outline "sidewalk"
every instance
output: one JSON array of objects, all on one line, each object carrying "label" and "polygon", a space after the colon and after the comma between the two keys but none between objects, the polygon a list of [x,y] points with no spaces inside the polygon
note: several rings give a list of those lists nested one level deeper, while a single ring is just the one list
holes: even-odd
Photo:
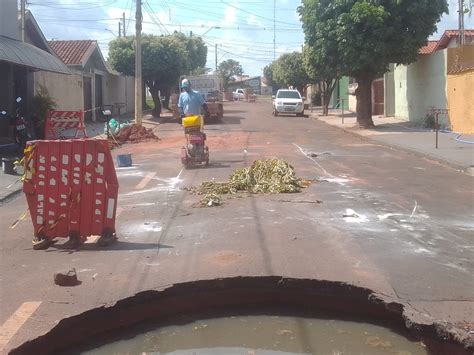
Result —
[{"label": "sidewalk", "polygon": [[21,175],[13,175],[5,174],[0,169],[0,205],[4,203],[14,196],[20,192],[22,188]]},{"label": "sidewalk", "polygon": [[[14,196],[20,193],[22,188],[21,175],[11,175],[5,174],[0,169],[0,205],[5,203]],[[104,132],[105,122],[101,121],[95,122],[86,122],[86,129],[89,137],[106,138]],[[171,118],[171,114],[164,113],[162,119],[155,119],[146,111],[143,118],[144,124],[148,127],[153,128],[153,126],[159,125],[162,121]],[[133,114],[122,114],[119,121],[122,123],[129,121],[133,121]]]},{"label": "sidewalk", "polygon": [[[329,116],[325,117],[321,115],[321,110],[317,109],[310,113],[310,117],[355,134],[366,137],[377,142],[416,154],[421,155],[445,164],[462,171],[474,175],[474,144],[470,144],[462,143],[456,140],[457,135],[450,133],[445,133],[439,132],[438,150],[435,147],[435,132],[394,117],[373,116],[375,127],[371,129],[360,129],[356,124],[356,117],[354,113],[348,112],[344,117],[344,123],[342,123],[342,116],[340,110],[330,110]],[[464,135],[459,139],[474,142],[474,135]]]}]

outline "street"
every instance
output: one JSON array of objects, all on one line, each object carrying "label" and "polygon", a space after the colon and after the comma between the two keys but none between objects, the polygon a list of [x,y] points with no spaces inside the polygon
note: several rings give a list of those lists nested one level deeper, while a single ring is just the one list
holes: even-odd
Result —
[{"label": "street", "polygon": [[[423,315],[462,328],[467,326],[473,329],[474,315],[474,243],[474,202],[472,177],[440,164],[343,131],[309,117],[272,116],[270,101],[225,103],[224,123],[206,125],[211,158],[210,167],[184,170],[180,160],[180,149],[184,142],[183,131],[177,123],[167,122],[157,126],[155,131],[161,141],[126,145],[114,151],[114,155],[132,153],[133,167],[117,169],[120,187],[117,223],[118,242],[106,248],[97,247],[94,236],[77,249],[66,248],[62,239],[45,251],[32,250],[33,232],[29,216],[10,229],[11,224],[27,209],[23,195],[1,206],[0,277],[0,322],[3,326],[0,347],[7,351],[49,330],[61,319],[144,291],[186,281],[223,277],[272,275],[344,282],[368,288],[388,299],[407,305],[415,318]],[[250,165],[255,159],[277,156],[293,165],[299,177],[315,181],[300,193],[272,195],[224,196],[224,205],[212,208],[197,207],[198,197],[183,189],[209,180],[226,181],[233,170]],[[82,283],[75,287],[59,287],[53,283],[53,273],[75,268]]]}]

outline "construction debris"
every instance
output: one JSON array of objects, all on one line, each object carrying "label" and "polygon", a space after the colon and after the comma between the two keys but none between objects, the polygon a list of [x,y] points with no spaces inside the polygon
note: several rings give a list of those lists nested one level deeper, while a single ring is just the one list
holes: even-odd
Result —
[{"label": "construction debris", "polygon": [[230,177],[228,182],[219,182],[211,181],[203,182],[200,186],[187,189],[196,195],[204,195],[200,202],[200,206],[206,206],[210,207],[222,204],[222,200],[219,195],[230,194],[235,194],[239,192],[245,192],[255,194],[297,193],[309,185],[309,182],[296,177],[292,166],[285,161],[275,158],[256,160],[251,166],[234,171]]},{"label": "construction debris", "polygon": [[117,143],[120,144],[133,143],[137,143],[149,141],[155,141],[160,139],[153,133],[153,130],[136,124],[132,124],[123,127],[119,130],[117,134],[113,136],[113,140]]},{"label": "construction debris", "polygon": [[211,193],[206,195],[201,199],[200,204],[204,207],[213,207],[222,205],[223,201],[222,202],[222,198],[220,195],[213,193]]},{"label": "construction debris", "polygon": [[60,273],[55,273],[54,276],[54,283],[60,286],[75,286],[79,284],[80,284],[80,282],[77,278],[77,274],[75,269],[74,268],[66,272]]}]

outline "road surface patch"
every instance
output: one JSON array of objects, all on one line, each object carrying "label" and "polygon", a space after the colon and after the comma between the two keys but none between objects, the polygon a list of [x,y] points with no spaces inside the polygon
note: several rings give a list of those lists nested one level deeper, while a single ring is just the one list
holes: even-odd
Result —
[{"label": "road surface patch", "polygon": [[25,302],[14,312],[12,316],[6,320],[0,328],[0,349],[4,350],[3,349],[22,326],[36,310],[42,302],[38,301],[39,302]]},{"label": "road surface patch", "polygon": [[145,188],[152,179],[156,176],[156,172],[151,172],[153,173],[149,173],[136,185],[135,189],[141,189]]}]

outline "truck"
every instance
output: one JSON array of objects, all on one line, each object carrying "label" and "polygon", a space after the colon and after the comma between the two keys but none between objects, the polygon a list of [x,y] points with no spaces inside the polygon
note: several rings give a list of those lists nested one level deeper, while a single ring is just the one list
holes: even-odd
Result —
[{"label": "truck", "polygon": [[218,74],[204,74],[206,75],[188,76],[181,76],[180,81],[181,84],[182,79],[186,78],[190,81],[192,89],[197,91],[201,93],[205,98],[209,113],[205,119],[206,120],[211,119],[215,121],[221,121],[223,117],[224,113],[223,102],[223,96],[222,92],[223,86],[222,81]]},{"label": "truck", "polygon": [[235,101],[239,101],[244,100],[245,94],[244,90],[242,89],[236,89],[233,93],[233,100]]}]

